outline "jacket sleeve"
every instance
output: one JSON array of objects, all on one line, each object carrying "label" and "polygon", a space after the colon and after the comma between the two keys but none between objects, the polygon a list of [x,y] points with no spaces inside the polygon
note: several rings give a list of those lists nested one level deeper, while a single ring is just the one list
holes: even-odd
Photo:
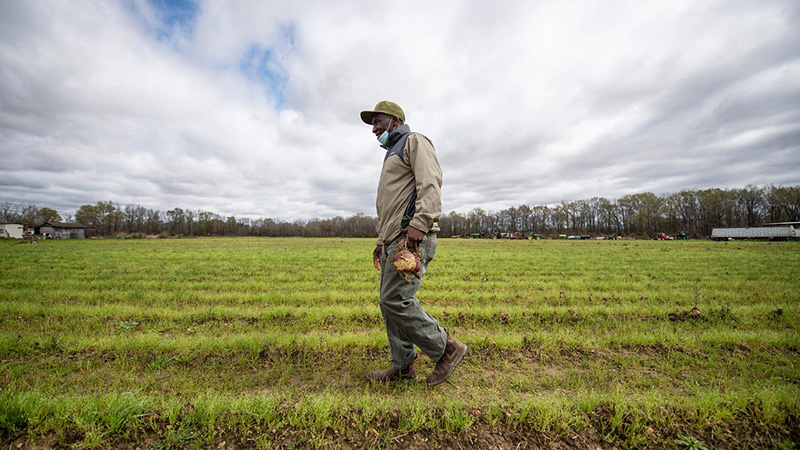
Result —
[{"label": "jacket sleeve", "polygon": [[413,133],[408,139],[405,151],[407,158],[414,174],[417,196],[415,206],[416,210],[413,218],[410,223],[411,226],[427,233],[440,218],[442,207],[441,197],[442,171],[433,145],[427,137],[418,133]]}]

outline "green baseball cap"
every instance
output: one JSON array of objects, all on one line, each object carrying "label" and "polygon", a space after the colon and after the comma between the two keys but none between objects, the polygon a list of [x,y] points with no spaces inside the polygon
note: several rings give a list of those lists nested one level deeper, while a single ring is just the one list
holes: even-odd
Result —
[{"label": "green baseball cap", "polygon": [[405,116],[401,107],[395,103],[386,100],[378,102],[372,111],[362,111],[360,114],[362,121],[367,124],[372,125],[372,120],[375,113],[381,113],[397,117],[403,122],[405,121]]}]

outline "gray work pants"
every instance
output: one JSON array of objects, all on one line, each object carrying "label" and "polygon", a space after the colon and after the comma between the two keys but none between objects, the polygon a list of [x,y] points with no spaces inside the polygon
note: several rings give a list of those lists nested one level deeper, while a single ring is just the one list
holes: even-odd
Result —
[{"label": "gray work pants", "polygon": [[396,271],[390,259],[403,236],[398,236],[389,244],[384,244],[381,259],[380,307],[387,332],[392,360],[392,369],[404,369],[415,360],[417,347],[436,363],[444,353],[446,342],[446,331],[439,326],[438,322],[425,311],[415,296],[421,284],[421,280],[435,254],[437,243],[435,232],[429,232],[423,242],[418,246],[422,256],[421,261],[420,280],[412,275],[410,283]]}]

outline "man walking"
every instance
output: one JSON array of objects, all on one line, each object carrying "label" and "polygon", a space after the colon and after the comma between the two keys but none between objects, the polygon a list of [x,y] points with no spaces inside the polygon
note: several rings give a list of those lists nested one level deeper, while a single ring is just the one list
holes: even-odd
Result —
[{"label": "man walking", "polygon": [[[447,380],[467,353],[467,346],[449,335],[422,307],[415,296],[428,266],[436,251],[438,224],[441,213],[441,194],[442,172],[431,140],[421,134],[411,132],[402,109],[394,102],[380,101],[372,111],[361,111],[361,120],[370,125],[381,146],[387,151],[381,172],[376,203],[378,218],[378,239],[373,255],[374,267],[381,270],[380,293],[380,306],[387,332],[392,360],[391,369],[368,372],[367,378],[374,381],[387,382],[416,379],[415,359],[417,346],[437,364],[426,380],[428,386],[435,386]],[[396,248],[405,243],[410,251],[421,253],[419,270],[416,277],[404,278],[396,269],[390,260]]]}]

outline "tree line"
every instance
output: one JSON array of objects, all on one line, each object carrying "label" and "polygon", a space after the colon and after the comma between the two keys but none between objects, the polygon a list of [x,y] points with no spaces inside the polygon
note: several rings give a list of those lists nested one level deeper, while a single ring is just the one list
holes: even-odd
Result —
[{"label": "tree line", "polygon": [[87,236],[212,236],[337,237],[376,237],[377,218],[360,213],[348,218],[339,217],[320,219],[285,221],[268,218],[252,219],[221,215],[207,211],[176,208],[164,211],[131,204],[124,206],[107,200],[81,206],[74,215],[61,216],[57,211],[49,208],[39,208],[34,205],[4,201],[0,203],[0,222],[21,223],[27,222],[31,228],[49,221],[62,222],[77,222],[85,226]]},{"label": "tree line", "polygon": [[[441,236],[505,232],[533,232],[548,236],[568,234],[601,236],[616,233],[624,236],[651,237],[660,232],[674,234],[682,231],[695,238],[708,237],[714,227],[750,227],[777,222],[800,221],[800,186],[748,186],[743,188],[725,189],[688,189],[673,193],[658,195],[648,192],[628,195],[612,200],[601,197],[560,203],[556,205],[522,205],[491,213],[478,207],[464,214],[454,211],[444,215],[440,220]],[[252,219],[221,215],[207,211],[176,208],[164,212],[136,205],[122,205],[102,201],[92,205],[82,205],[73,216],[62,217],[53,209],[11,202],[0,202],[0,222],[27,222],[32,226],[49,221],[76,221],[84,225],[88,236],[144,235],[181,236],[376,237],[377,218],[360,213],[350,217],[286,221],[268,218]]]},{"label": "tree line", "polygon": [[615,200],[598,197],[570,202],[564,201],[557,205],[521,206],[491,213],[478,208],[464,214],[452,211],[440,221],[444,235],[454,235],[502,231],[507,232],[533,232],[549,235],[569,234],[598,236],[612,234],[639,237],[652,237],[659,232],[672,234],[683,232],[694,238],[709,237],[713,228],[722,227],[754,227],[768,223],[800,221],[800,186],[785,187],[772,185],[761,187],[749,185],[744,188],[726,189],[687,189],[679,192],[657,195],[650,192],[627,195]]}]

